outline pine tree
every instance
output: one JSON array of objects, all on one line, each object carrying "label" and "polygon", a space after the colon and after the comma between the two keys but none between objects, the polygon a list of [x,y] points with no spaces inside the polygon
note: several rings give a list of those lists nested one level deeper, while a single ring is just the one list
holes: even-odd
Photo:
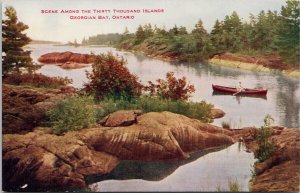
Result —
[{"label": "pine tree", "polygon": [[140,24],[138,28],[137,29],[137,30],[135,34],[136,38],[135,37],[136,41],[135,43],[138,44],[145,40],[146,36],[142,26]]},{"label": "pine tree", "polygon": [[126,26],[124,31],[123,34],[124,35],[126,36],[129,35],[129,31],[127,26]]},{"label": "pine tree", "polygon": [[182,26],[180,26],[178,30],[178,34],[180,35],[184,35],[188,34],[187,29],[186,31],[186,27]]},{"label": "pine tree", "polygon": [[300,15],[299,10],[300,2],[298,1],[294,1],[290,0],[289,2],[288,0],[286,6],[282,6],[281,11],[281,15],[279,25],[278,25],[276,37],[275,44],[281,56],[285,59],[290,63],[299,65],[299,53],[300,45],[299,47]]},{"label": "pine tree", "polygon": [[172,29],[169,30],[169,34],[173,36],[176,35],[178,35],[179,31],[178,27],[177,26],[176,24]]},{"label": "pine tree", "polygon": [[224,46],[223,35],[223,28],[222,23],[218,20],[216,20],[215,24],[210,34],[210,39],[215,52],[221,52],[226,50]]},{"label": "pine tree", "polygon": [[210,44],[207,31],[205,29],[203,26],[203,23],[201,19],[200,19],[195,26],[195,27],[192,31],[192,35],[195,40],[196,44],[196,49],[197,47],[198,52],[202,52],[202,54],[206,54],[205,46],[209,44]]},{"label": "pine tree", "polygon": [[3,76],[7,76],[9,74],[13,72],[20,73],[21,68],[26,68],[27,72],[32,73],[36,68],[35,64],[34,66],[30,55],[31,51],[24,51],[23,46],[29,44],[31,40],[23,31],[29,28],[28,26],[18,20],[16,10],[10,6],[5,8],[5,15],[7,19],[2,21],[2,58]]}]

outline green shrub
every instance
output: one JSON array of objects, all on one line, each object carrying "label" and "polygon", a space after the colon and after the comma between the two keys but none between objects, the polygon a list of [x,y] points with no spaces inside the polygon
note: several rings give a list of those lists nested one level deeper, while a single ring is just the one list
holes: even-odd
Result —
[{"label": "green shrub", "polygon": [[98,118],[100,119],[104,117],[109,114],[118,110],[122,110],[139,109],[145,112],[158,112],[167,111],[175,113],[184,115],[188,117],[198,119],[204,122],[211,122],[210,113],[212,106],[211,104],[207,104],[205,101],[197,102],[190,102],[179,100],[174,101],[172,100],[164,100],[156,97],[142,96],[144,97],[137,98],[130,101],[124,99],[118,100],[114,100],[111,98],[107,98],[99,102],[99,104],[102,108],[98,113]]},{"label": "green shrub", "polygon": [[275,149],[275,148],[274,144],[270,141],[270,137],[272,136],[272,128],[271,126],[274,120],[270,115],[267,115],[264,120],[264,126],[261,127],[256,135],[255,139],[258,144],[258,149],[257,149],[254,154],[256,159],[257,158],[259,162],[262,162],[269,158],[271,154]]},{"label": "green shrub", "polygon": [[96,122],[96,111],[93,105],[93,100],[91,97],[77,96],[72,96],[61,101],[56,105],[54,109],[49,112],[49,118],[54,130],[55,135],[56,134],[62,134],[68,131],[72,131],[77,130],[94,125]]},{"label": "green shrub", "polygon": [[231,128],[231,124],[228,122],[223,121],[222,123],[222,127],[225,129],[230,129]]}]

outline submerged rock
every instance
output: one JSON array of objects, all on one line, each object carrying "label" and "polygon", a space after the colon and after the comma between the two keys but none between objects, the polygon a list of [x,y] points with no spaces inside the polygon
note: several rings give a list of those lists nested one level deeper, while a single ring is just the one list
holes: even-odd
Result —
[{"label": "submerged rock", "polygon": [[42,132],[38,129],[25,135],[4,135],[3,146],[3,178],[5,190],[15,190],[27,183],[30,190],[45,189],[51,189],[56,188],[60,190],[65,189],[82,187],[86,185],[85,177],[90,175],[110,173],[112,169],[116,167],[120,160],[150,160],[185,159],[190,155],[188,153],[195,150],[202,150],[214,147],[219,147],[232,144],[234,142],[231,136],[232,132],[224,129],[200,122],[200,121],[188,118],[184,116],[168,112],[160,113],[148,113],[138,116],[135,124],[125,127],[101,127],[86,129],[79,131],[70,132],[62,136],[51,135],[46,132]]}]

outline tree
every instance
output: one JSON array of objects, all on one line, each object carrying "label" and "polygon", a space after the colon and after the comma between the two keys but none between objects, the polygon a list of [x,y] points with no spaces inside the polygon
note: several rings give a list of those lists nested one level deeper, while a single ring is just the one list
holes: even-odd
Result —
[{"label": "tree", "polygon": [[127,36],[129,33],[128,27],[126,26],[124,31],[123,34],[125,36]]},{"label": "tree", "polygon": [[87,39],[86,41],[85,36],[82,40],[81,44],[83,45],[87,45]]},{"label": "tree", "polygon": [[182,26],[180,26],[178,30],[178,34],[180,35],[184,35],[188,34],[187,29],[186,31],[186,27]]},{"label": "tree", "polygon": [[222,23],[218,20],[216,20],[215,24],[210,34],[210,39],[215,51],[217,52],[224,51],[226,50],[223,43],[223,28]]},{"label": "tree", "polygon": [[169,30],[169,34],[175,36],[173,35],[178,35],[179,31],[179,30],[176,24],[172,29]]},{"label": "tree", "polygon": [[154,35],[153,28],[152,30],[152,26],[149,22],[149,24],[145,24],[143,27],[144,33],[145,33],[145,37],[150,37]]},{"label": "tree", "polygon": [[241,37],[242,23],[237,13],[234,11],[231,16],[226,16],[224,20],[224,24],[223,26],[224,32],[223,36],[226,49],[231,50],[229,51],[235,52],[241,49]]},{"label": "tree", "polygon": [[28,45],[31,40],[23,31],[29,28],[28,26],[18,20],[16,10],[10,6],[5,8],[5,15],[7,19],[2,21],[2,58],[3,76],[6,76],[13,72],[20,73],[20,68],[26,68],[27,72],[32,73],[36,68],[35,64],[34,66],[30,55],[31,51],[24,51],[22,46]]},{"label": "tree", "polygon": [[200,52],[201,55],[207,55],[210,49],[210,44],[211,44],[209,39],[208,34],[204,27],[203,28],[203,23],[201,19],[200,19],[197,24],[196,24],[194,29],[192,31],[192,35],[194,39],[195,39],[197,52]]},{"label": "tree", "polygon": [[144,31],[142,26],[140,24],[138,28],[137,29],[137,30],[135,34],[136,38],[135,37],[136,41],[135,43],[138,44],[145,40],[146,39],[146,35]]},{"label": "tree", "polygon": [[290,63],[295,64],[299,64],[299,48],[300,50],[299,41],[299,29],[300,23],[299,10],[300,2],[298,1],[294,1],[290,0],[289,2],[288,0],[286,6],[282,6],[281,11],[281,15],[278,26],[276,34],[276,37],[275,44],[278,50],[280,55]]}]

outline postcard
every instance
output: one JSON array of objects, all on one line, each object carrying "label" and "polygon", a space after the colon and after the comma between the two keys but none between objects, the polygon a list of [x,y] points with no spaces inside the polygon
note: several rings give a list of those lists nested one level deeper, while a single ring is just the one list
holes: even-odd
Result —
[{"label": "postcard", "polygon": [[2,190],[9,192],[203,192],[211,191],[229,192],[299,192],[299,137],[300,79],[299,60],[299,1],[287,0],[217,0],[213,1],[203,0],[129,0],[125,1],[67,0],[2,0]]}]

